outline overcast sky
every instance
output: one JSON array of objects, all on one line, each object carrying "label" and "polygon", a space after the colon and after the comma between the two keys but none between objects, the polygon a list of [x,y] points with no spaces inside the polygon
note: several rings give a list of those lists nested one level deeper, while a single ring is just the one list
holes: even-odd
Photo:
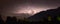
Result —
[{"label": "overcast sky", "polygon": [[15,14],[23,12],[24,13],[28,12],[27,13],[30,11],[31,11],[31,8],[33,12],[34,10],[34,13],[37,12],[49,9],[56,8],[60,6],[60,0],[2,0],[0,1],[1,3],[1,11],[3,15],[9,15],[13,13]]}]

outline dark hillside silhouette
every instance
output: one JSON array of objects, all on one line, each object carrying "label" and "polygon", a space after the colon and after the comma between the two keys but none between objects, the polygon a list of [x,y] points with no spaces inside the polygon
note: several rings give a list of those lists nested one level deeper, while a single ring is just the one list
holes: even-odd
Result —
[{"label": "dark hillside silhouette", "polygon": [[46,23],[50,21],[48,21],[48,16],[51,16],[52,21],[50,22],[56,23],[56,24],[60,22],[56,19],[59,15],[60,17],[60,7],[56,8],[58,9],[52,9],[45,11],[43,11],[32,16],[28,18],[30,21],[41,21],[41,19],[44,19]]}]

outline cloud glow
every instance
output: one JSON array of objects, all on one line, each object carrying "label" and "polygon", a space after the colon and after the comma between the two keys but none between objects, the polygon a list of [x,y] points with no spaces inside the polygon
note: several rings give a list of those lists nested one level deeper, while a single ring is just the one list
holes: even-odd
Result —
[{"label": "cloud glow", "polygon": [[19,7],[23,9],[21,9],[17,8],[20,9],[13,12],[17,14],[23,13],[27,13],[33,15],[39,12],[44,11],[50,8],[43,8],[31,6],[26,6],[28,7]]}]

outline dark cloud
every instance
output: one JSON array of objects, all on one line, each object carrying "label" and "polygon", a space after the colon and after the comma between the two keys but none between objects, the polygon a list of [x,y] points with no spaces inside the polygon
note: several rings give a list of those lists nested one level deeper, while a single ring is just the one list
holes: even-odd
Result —
[{"label": "dark cloud", "polygon": [[[60,6],[60,0],[2,0],[0,1],[1,3],[1,9],[0,7],[2,14],[10,14],[10,13],[19,9],[20,9],[20,10],[24,8],[16,8],[20,6],[21,7],[26,7],[25,10],[28,6],[32,6],[33,7],[34,6],[46,8],[55,8],[59,6]],[[37,7],[36,9],[38,9]],[[24,10],[23,9],[23,11],[24,11]]]},{"label": "dark cloud", "polygon": [[9,6],[12,7],[15,5],[22,4],[30,3],[31,4],[35,4],[45,7],[51,7],[49,8],[60,6],[60,0],[3,0],[1,1],[4,8],[7,6],[8,8]]}]

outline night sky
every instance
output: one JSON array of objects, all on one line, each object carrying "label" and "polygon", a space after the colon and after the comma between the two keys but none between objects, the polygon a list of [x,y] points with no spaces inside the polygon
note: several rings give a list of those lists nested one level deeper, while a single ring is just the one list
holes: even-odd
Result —
[{"label": "night sky", "polygon": [[[23,15],[26,14],[27,16],[21,16],[24,17],[29,17],[31,15],[33,15],[39,12],[44,11],[49,9],[53,9],[59,7],[60,5],[60,0],[1,0],[0,3],[1,1],[1,6],[0,10],[1,8],[0,13],[4,16],[13,16],[23,14]],[[30,15],[28,15],[28,14],[29,14]]]}]

